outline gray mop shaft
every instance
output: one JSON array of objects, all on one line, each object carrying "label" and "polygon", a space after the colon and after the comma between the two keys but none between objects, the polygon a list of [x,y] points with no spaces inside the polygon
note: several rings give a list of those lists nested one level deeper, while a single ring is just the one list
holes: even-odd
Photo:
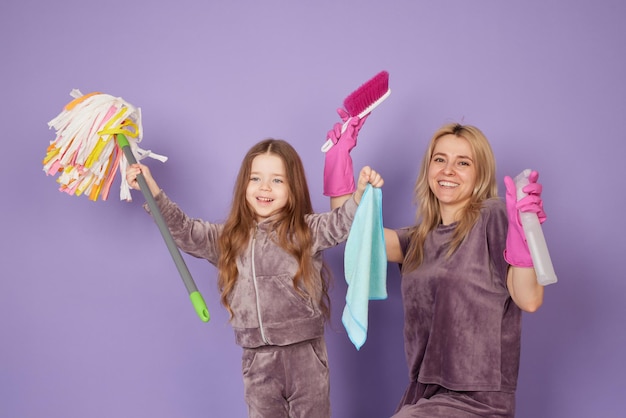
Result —
[{"label": "gray mop shaft", "polygon": [[[147,203],[153,217],[162,235],[189,294],[199,291],[176,244],[167,226],[152,194],[150,191],[144,176],[140,173],[137,178],[140,189]],[[123,153],[130,164],[136,164],[137,162],[129,145],[122,146]]]}]

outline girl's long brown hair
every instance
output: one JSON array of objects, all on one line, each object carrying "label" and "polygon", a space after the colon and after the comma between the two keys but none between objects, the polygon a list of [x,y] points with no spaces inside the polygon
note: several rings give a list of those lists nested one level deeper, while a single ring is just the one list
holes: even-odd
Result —
[{"label": "girl's long brown hair", "polygon": [[330,302],[328,294],[329,278],[328,269],[324,266],[320,275],[313,271],[311,247],[312,243],[311,232],[305,220],[306,215],[313,213],[312,205],[303,165],[299,155],[289,143],[283,140],[270,138],[256,144],[246,154],[241,165],[234,188],[232,206],[219,239],[218,280],[218,287],[221,293],[221,302],[233,318],[234,314],[230,306],[230,297],[239,274],[236,263],[237,259],[247,248],[256,224],[255,213],[246,200],[246,190],[249,182],[252,163],[255,157],[264,154],[277,155],[284,164],[289,191],[288,202],[273,221],[279,245],[298,260],[299,267],[293,279],[294,288],[299,292],[316,298],[322,311],[327,319],[330,314]]},{"label": "girl's long brown hair", "polygon": [[446,135],[454,135],[467,140],[473,152],[476,171],[476,180],[474,189],[469,202],[462,210],[458,217],[458,221],[446,255],[451,255],[459,246],[474,225],[479,216],[484,200],[497,197],[497,186],[495,174],[496,168],[495,158],[490,145],[484,134],[476,127],[469,125],[461,125],[457,123],[451,123],[443,126],[435,132],[430,142],[421,164],[420,170],[414,191],[416,202],[418,206],[417,215],[417,224],[411,231],[410,245],[405,255],[402,268],[403,272],[408,272],[417,268],[423,262],[423,246],[429,232],[436,228],[441,223],[440,208],[438,200],[430,188],[428,181],[428,172],[431,162],[434,149],[438,139]]}]

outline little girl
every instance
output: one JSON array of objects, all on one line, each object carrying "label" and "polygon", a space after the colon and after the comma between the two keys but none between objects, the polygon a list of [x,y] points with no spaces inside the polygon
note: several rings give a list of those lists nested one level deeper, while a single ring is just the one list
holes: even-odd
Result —
[{"label": "little girl", "polygon": [[219,269],[218,287],[221,293],[221,301],[229,313],[237,344],[243,348],[242,367],[245,396],[250,418],[277,418],[284,417],[328,418],[330,414],[328,361],[324,336],[324,325],[329,316],[328,280],[321,252],[346,240],[359,202],[368,183],[375,187],[381,187],[384,179],[368,166],[361,170],[355,193],[341,206],[330,212],[314,215],[302,162],[294,148],[284,140],[268,139],[255,144],[243,159],[236,182],[231,210],[224,224],[218,224],[190,218],[161,190],[145,165],[135,164],[127,169],[126,178],[131,188],[140,189],[135,177],[142,172],[178,247],[190,255],[206,259]]}]

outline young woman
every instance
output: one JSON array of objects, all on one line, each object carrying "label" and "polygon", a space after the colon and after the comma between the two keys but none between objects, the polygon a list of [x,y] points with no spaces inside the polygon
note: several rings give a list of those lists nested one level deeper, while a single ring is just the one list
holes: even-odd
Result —
[{"label": "young woman", "polygon": [[328,418],[330,414],[328,362],[324,337],[324,324],[329,315],[328,281],[322,258],[322,251],[346,240],[359,202],[367,184],[380,188],[384,181],[377,172],[368,167],[361,169],[356,192],[334,211],[314,215],[302,162],[292,146],[283,140],[268,139],[255,144],[243,159],[235,185],[232,207],[225,223],[219,224],[189,218],[159,187],[146,166],[137,164],[128,168],[126,177],[131,188],[139,189],[136,178],[142,172],[177,245],[183,250],[196,257],[204,258],[217,267],[219,272],[218,284],[222,303],[228,310],[236,341],[243,349],[242,364],[245,396],[250,418],[311,417]]},{"label": "young woman", "polygon": [[[495,161],[489,142],[477,127],[449,123],[435,132],[424,155],[415,190],[418,207],[416,225],[398,230],[384,230],[388,260],[401,264],[405,351],[409,369],[409,385],[393,418],[424,417],[432,418],[479,417],[513,417],[520,355],[521,311],[533,312],[541,306],[543,299],[543,287],[537,283],[529,252],[518,218],[518,210],[537,213],[541,221],[545,220],[536,171],[530,176],[530,184],[523,190],[530,195],[517,202],[514,182],[509,176],[505,178],[507,192],[506,203],[498,198],[495,174]],[[348,196],[331,201],[333,207],[343,203]]]}]

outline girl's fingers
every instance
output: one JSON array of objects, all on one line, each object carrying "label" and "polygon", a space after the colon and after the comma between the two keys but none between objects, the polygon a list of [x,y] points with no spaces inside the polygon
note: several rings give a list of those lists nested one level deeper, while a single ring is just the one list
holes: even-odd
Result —
[{"label": "girl's fingers", "polygon": [[381,187],[383,183],[383,181],[382,177],[379,173],[372,169],[369,178],[369,182],[375,187]]},{"label": "girl's fingers", "polygon": [[137,177],[138,175],[141,171],[140,167],[138,164],[134,164],[130,166],[129,166],[127,170],[126,178],[127,182],[131,188],[137,189],[139,186],[137,181]]},{"label": "girl's fingers", "polygon": [[381,175],[375,170],[368,166],[365,166],[361,172],[361,182],[362,180],[365,186],[368,183],[372,184],[372,186],[377,187],[382,187],[384,181]]}]

